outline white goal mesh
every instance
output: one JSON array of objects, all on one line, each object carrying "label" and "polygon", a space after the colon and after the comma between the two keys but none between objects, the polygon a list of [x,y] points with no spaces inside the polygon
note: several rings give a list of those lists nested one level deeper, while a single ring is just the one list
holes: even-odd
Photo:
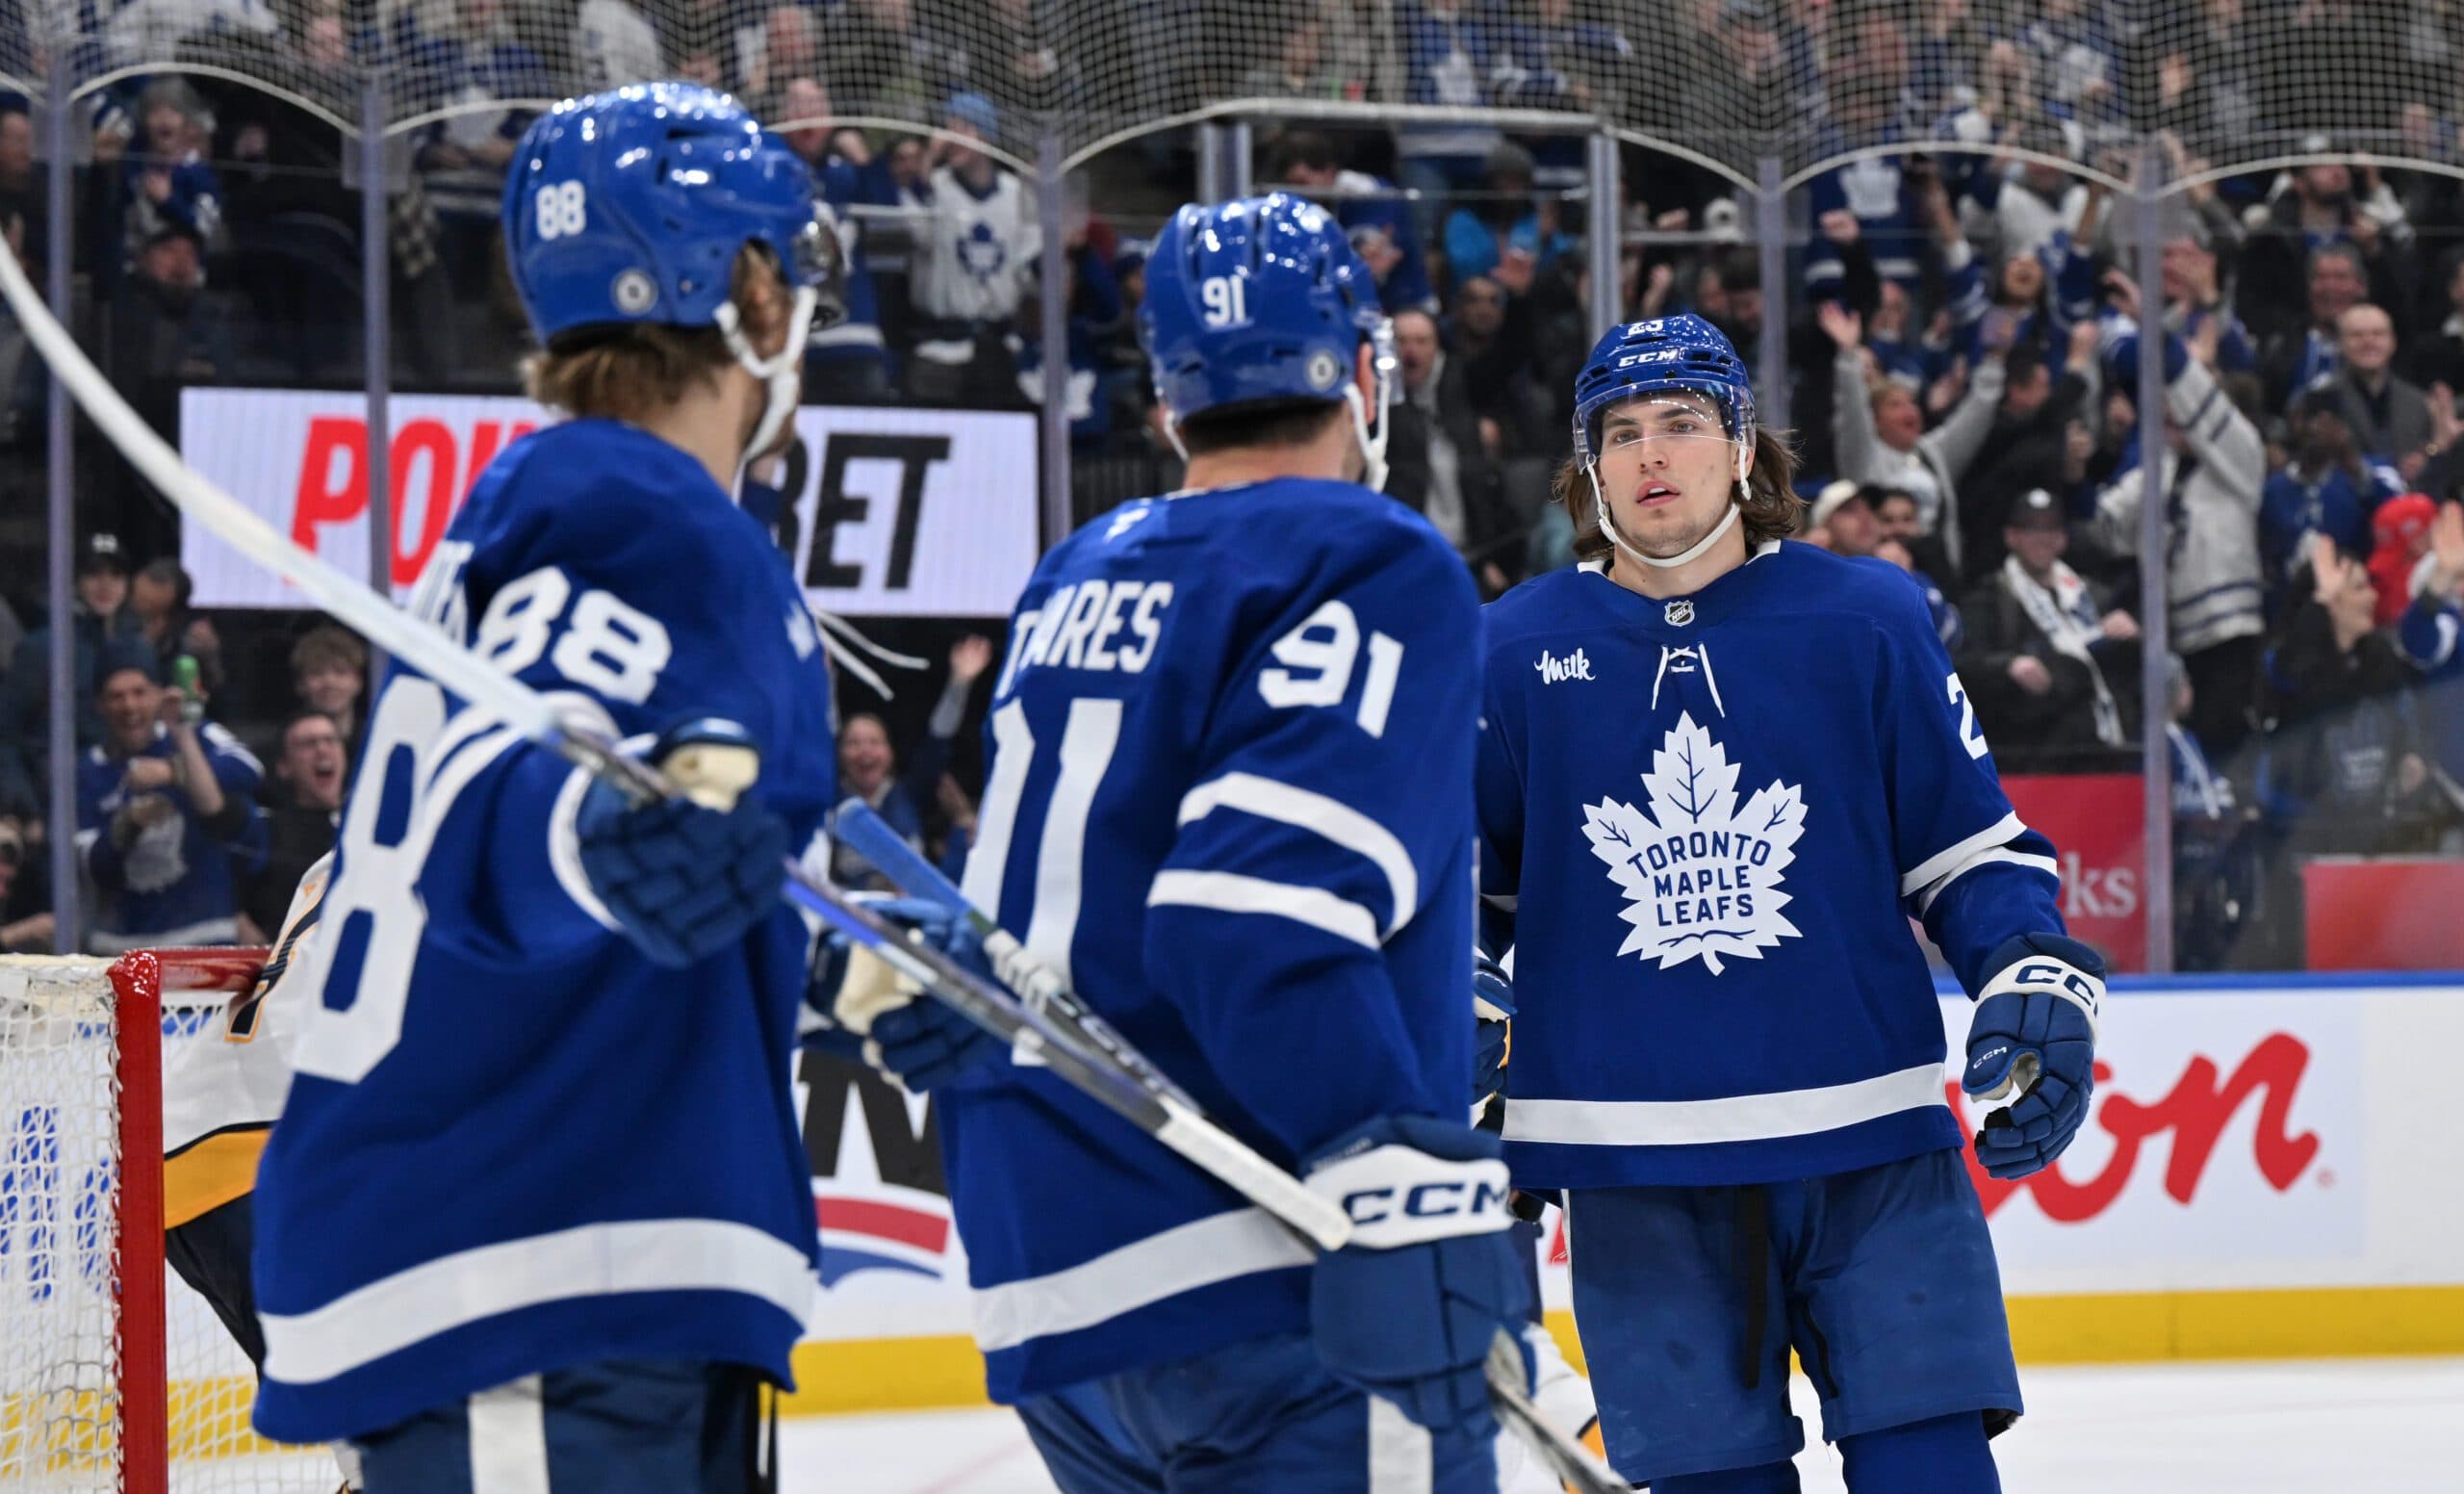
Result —
[{"label": "white goal mesh", "polygon": [[327,1450],[279,1448],[248,1429],[253,1372],[210,1307],[167,1268],[162,1225],[161,1084],[165,1050],[221,1038],[213,1011],[246,981],[253,965],[223,950],[195,956],[137,954],[120,960],[0,958],[0,1492],[127,1491],[131,1494],[331,1494],[341,1480]]}]

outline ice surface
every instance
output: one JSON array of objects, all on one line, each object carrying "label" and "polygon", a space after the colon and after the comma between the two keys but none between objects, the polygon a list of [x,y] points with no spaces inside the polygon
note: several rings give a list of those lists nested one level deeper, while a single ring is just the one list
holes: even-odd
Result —
[{"label": "ice surface", "polygon": [[[2314,1494],[2321,1489],[2385,1494],[2464,1494],[2464,1358],[2040,1368],[2022,1374],[2031,1414],[1995,1445],[2007,1494]],[[1053,1494],[1015,1418],[1003,1411],[976,1410],[808,1419],[787,1423],[782,1433],[782,1494]],[[1840,1494],[1836,1456],[1818,1444],[1799,1459],[1806,1494]],[[1801,1416],[1812,1414],[1811,1389],[1800,1378],[1793,1387]]]}]

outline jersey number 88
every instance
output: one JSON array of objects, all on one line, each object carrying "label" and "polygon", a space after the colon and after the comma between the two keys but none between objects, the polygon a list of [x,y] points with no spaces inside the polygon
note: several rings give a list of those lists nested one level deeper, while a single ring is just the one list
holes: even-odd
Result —
[{"label": "jersey number 88", "polygon": [[[514,729],[481,712],[449,709],[446,691],[428,679],[399,673],[389,681],[371,721],[357,782],[344,812],[337,869],[303,978],[328,995],[309,1008],[295,1057],[299,1071],[346,1084],[362,1080],[398,1043],[427,913],[418,883],[437,837],[459,793],[521,738]],[[563,679],[605,700],[638,705],[647,701],[673,649],[664,625],[602,590],[584,590],[568,609],[575,586],[561,570],[552,567],[529,573],[498,591],[478,629],[473,652],[517,676],[545,657]],[[334,970],[337,955],[356,945],[356,969]],[[348,1006],[331,1004],[337,973],[351,993]]]}]

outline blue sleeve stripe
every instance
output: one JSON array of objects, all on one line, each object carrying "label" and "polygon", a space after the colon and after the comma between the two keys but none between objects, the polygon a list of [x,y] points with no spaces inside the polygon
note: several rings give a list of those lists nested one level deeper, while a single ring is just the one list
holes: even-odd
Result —
[{"label": "blue sleeve stripe", "polygon": [[[2220,388],[2212,386],[2191,416],[2175,423],[2186,428],[2195,428],[2221,396]],[[2221,419],[2218,426],[2220,432],[2224,423]],[[2213,431],[2208,433],[2211,440],[2218,432]]]},{"label": "blue sleeve stripe", "polygon": [[1322,889],[1297,886],[1225,872],[1168,870],[1158,874],[1147,896],[1148,907],[1180,906],[1226,913],[1269,914],[1308,925],[1373,951],[1382,947],[1376,922],[1370,910]]},{"label": "blue sleeve stripe", "polygon": [[1958,878],[1988,864],[2006,863],[2042,872],[2060,888],[2060,873],[2058,863],[2053,857],[2015,851],[2004,847],[1985,851],[1971,858],[1915,894],[1916,911],[1919,917],[1924,916],[1940,894]]},{"label": "blue sleeve stripe", "polygon": [[2004,845],[2027,833],[2027,828],[2013,811],[1990,826],[1940,851],[1901,876],[1900,890],[1902,897],[1913,896],[1937,883],[1946,881],[1980,852]]},{"label": "blue sleeve stripe", "polygon": [[1180,805],[1177,823],[1185,827],[1223,808],[1310,832],[1373,863],[1386,878],[1391,903],[1391,917],[1385,932],[1389,937],[1411,917],[1418,908],[1417,871],[1402,841],[1371,817],[1327,795],[1249,773],[1232,771],[1191,789]]},{"label": "blue sleeve stripe", "polygon": [[2253,580],[2229,582],[2207,588],[2173,601],[2170,605],[2175,612],[2181,611],[2198,603],[2222,595],[2260,594],[2263,590],[2261,583]]}]

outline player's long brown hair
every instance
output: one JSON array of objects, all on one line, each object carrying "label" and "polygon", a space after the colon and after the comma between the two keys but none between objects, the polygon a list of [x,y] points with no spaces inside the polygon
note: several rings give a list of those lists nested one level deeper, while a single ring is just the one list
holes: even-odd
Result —
[{"label": "player's long brown hair", "polygon": [[[527,394],[534,400],[577,418],[640,422],[736,363],[716,328],[685,328],[657,323],[610,323],[578,327],[552,339],[545,350],[526,357],[521,367]],[[740,251],[732,270],[731,293],[754,348],[765,350],[780,339],[789,317],[791,299],[767,252],[750,245]]]},{"label": "player's long brown hair", "polygon": [[[1750,554],[1768,541],[1788,537],[1797,531],[1806,505],[1792,491],[1795,457],[1790,433],[1758,426],[1755,433],[1755,457],[1739,520]],[[1577,456],[1561,463],[1553,474],[1550,500],[1566,511],[1575,530],[1574,551],[1578,560],[1597,560],[1611,554],[1613,543],[1601,528],[1592,486],[1581,460]]]}]

